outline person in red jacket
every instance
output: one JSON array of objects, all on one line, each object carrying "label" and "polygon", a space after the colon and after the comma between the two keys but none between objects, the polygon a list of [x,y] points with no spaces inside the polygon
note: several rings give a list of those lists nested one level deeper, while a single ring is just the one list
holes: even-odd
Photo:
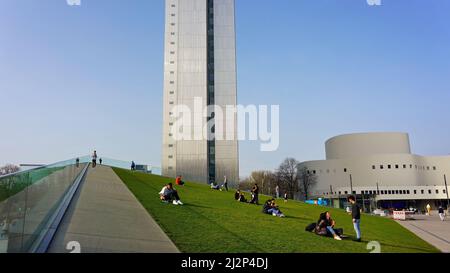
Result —
[{"label": "person in red jacket", "polygon": [[182,180],[182,176],[177,176],[176,181],[176,185],[183,186],[185,184]]}]

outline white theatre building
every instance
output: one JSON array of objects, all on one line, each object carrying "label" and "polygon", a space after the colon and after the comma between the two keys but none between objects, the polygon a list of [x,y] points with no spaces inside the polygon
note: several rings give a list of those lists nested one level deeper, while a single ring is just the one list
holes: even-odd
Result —
[{"label": "white theatre building", "polygon": [[337,200],[342,204],[343,200],[350,194],[357,195],[361,198],[371,199],[379,208],[394,208],[399,209],[412,207],[422,210],[428,203],[434,207],[441,205],[447,206],[448,192],[446,181],[450,174],[450,156],[423,156],[412,154],[408,133],[362,133],[338,136],[330,139],[326,142],[326,160],[304,162],[300,164],[301,169],[305,167],[316,176],[317,182],[311,193],[315,197],[321,197],[332,200],[335,206],[339,206]]}]

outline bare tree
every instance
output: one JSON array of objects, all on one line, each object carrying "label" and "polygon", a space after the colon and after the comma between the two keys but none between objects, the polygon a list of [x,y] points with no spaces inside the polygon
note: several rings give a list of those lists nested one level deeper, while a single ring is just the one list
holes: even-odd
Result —
[{"label": "bare tree", "polygon": [[300,190],[304,196],[305,200],[308,200],[309,194],[317,182],[317,175],[310,171],[305,167],[303,168],[298,167],[299,176],[300,184]]},{"label": "bare tree", "polygon": [[5,175],[13,173],[20,171],[20,168],[17,166],[12,164],[8,164],[0,168],[0,175]]},{"label": "bare tree", "polygon": [[286,158],[283,162],[278,169],[275,174],[279,184],[280,188],[286,191],[291,198],[294,198],[299,191],[299,178],[297,168],[299,163],[296,159],[292,158]]},{"label": "bare tree", "polygon": [[276,178],[273,172],[269,171],[254,171],[249,178],[249,182],[253,185],[258,184],[261,193],[264,194],[269,195],[273,195],[275,191],[276,183]]}]

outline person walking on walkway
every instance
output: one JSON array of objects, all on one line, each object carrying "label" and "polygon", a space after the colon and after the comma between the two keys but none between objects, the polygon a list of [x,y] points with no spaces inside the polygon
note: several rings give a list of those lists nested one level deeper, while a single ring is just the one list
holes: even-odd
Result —
[{"label": "person walking on walkway", "polygon": [[76,158],[76,168],[79,168],[80,159],[78,158]]},{"label": "person walking on walkway", "polygon": [[101,166],[103,161],[101,157],[99,160],[99,163]]},{"label": "person walking on walkway", "polygon": [[351,212],[353,224],[356,234],[356,240],[354,241],[361,242],[361,230],[360,226],[361,220],[361,207],[357,204],[356,199],[354,196],[350,196],[348,199],[348,200],[352,205],[352,212]]},{"label": "person walking on walkway", "polygon": [[92,156],[92,166],[94,169],[97,165],[97,157],[98,159],[97,153],[95,150]]},{"label": "person walking on walkway", "polygon": [[427,213],[428,214],[426,215],[431,216],[431,205],[429,204],[428,203],[426,207]]},{"label": "person walking on walkway", "polygon": [[136,165],[134,161],[132,161],[131,166],[131,170],[134,171],[136,170]]},{"label": "person walking on walkway", "polygon": [[440,206],[438,212],[439,212],[439,216],[441,220],[441,221],[445,221],[445,215],[446,217],[444,209],[442,206]]}]

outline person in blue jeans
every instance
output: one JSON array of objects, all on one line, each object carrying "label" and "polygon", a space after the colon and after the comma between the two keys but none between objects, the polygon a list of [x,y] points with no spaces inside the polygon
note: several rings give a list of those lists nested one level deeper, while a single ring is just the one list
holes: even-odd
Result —
[{"label": "person in blue jeans", "polygon": [[351,212],[353,224],[356,233],[356,237],[355,241],[360,242],[361,242],[361,230],[360,226],[361,220],[361,207],[357,204],[356,199],[354,196],[350,196],[348,199],[348,200],[352,205],[352,212]]},{"label": "person in blue jeans", "polygon": [[334,228],[336,223],[331,217],[331,214],[328,210],[320,215],[320,217],[316,227],[317,228],[316,233],[319,235],[329,236],[330,235],[336,240],[337,240],[341,241],[342,239],[336,232]]}]

